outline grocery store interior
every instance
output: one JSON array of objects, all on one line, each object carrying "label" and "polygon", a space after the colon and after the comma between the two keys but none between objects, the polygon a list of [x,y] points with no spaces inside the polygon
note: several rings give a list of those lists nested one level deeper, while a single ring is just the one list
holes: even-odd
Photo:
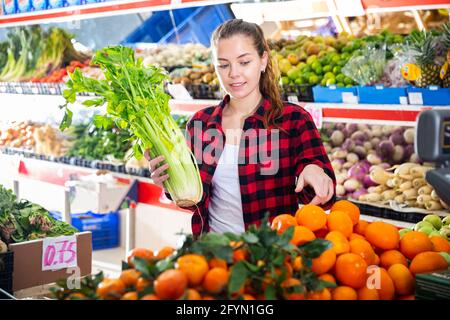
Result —
[{"label": "grocery store interior", "polygon": [[[450,1],[440,0],[240,0],[0,0],[0,299],[191,299],[306,299],[337,300],[450,299]],[[118,78],[112,65],[127,55],[121,66],[134,72],[133,82],[149,78],[159,99],[138,97],[153,121],[164,124],[157,134],[164,147],[182,134],[191,116],[199,110],[219,104],[225,94],[216,72],[210,42],[213,31],[225,21],[236,18],[259,25],[267,39],[282,100],[304,107],[314,122],[335,174],[336,203],[329,211],[301,203],[297,212],[278,212],[278,220],[242,235],[193,238],[191,227],[193,213],[175,201],[152,180],[148,160],[142,155],[145,139],[134,120],[145,112],[123,115],[128,82]],[[379,287],[368,287],[367,269],[378,265]],[[179,186],[196,191],[195,183],[187,173]],[[277,235],[268,245],[270,231]],[[307,283],[302,277],[315,278]]]}]

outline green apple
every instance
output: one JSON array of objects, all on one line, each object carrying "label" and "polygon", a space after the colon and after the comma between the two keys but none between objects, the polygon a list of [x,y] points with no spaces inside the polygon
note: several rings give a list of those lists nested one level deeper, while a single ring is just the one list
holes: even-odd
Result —
[{"label": "green apple", "polygon": [[399,233],[401,239],[406,233],[413,231],[410,229],[401,229],[400,228]]},{"label": "green apple", "polygon": [[442,236],[449,241],[450,241],[450,227],[445,227],[447,226],[443,227],[442,227],[439,232],[440,232],[441,236]]},{"label": "green apple", "polygon": [[433,230],[429,235],[429,237],[436,236],[442,237],[442,236],[439,231],[435,230]]},{"label": "green apple", "polygon": [[444,226],[446,226],[450,225],[450,216],[446,216],[446,217],[442,219],[442,222]]},{"label": "green apple", "polygon": [[426,221],[421,221],[417,223],[414,227],[414,231],[418,231],[423,227],[428,227],[434,229],[434,227],[430,222]]},{"label": "green apple", "polygon": [[446,252],[439,252],[440,255],[445,258],[445,259],[450,266],[450,254],[449,254]]},{"label": "green apple", "polygon": [[435,232],[435,229],[429,226],[424,226],[422,227],[417,231],[427,234],[428,235],[430,235],[434,230]]},{"label": "green apple", "polygon": [[424,217],[423,221],[426,221],[432,224],[435,229],[438,230],[441,228],[443,223],[442,223],[441,219],[438,215],[432,214],[431,214]]}]

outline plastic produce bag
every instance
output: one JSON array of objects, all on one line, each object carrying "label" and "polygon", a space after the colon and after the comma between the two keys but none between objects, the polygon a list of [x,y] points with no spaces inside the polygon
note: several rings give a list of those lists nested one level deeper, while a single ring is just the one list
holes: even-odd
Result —
[{"label": "plastic produce bag", "polygon": [[402,68],[405,64],[410,63],[415,63],[415,60],[411,51],[407,46],[401,45],[397,45],[397,46],[389,48],[393,55],[393,58],[386,63],[383,74],[380,79],[380,83],[387,87],[399,87],[406,86],[410,83],[402,76]]},{"label": "plastic produce bag", "polygon": [[382,47],[378,48],[374,46],[369,46],[362,50],[359,54],[352,56],[345,66],[342,69],[342,73],[352,79],[360,85],[373,85],[379,82],[384,70],[386,63],[386,48],[384,44]]}]

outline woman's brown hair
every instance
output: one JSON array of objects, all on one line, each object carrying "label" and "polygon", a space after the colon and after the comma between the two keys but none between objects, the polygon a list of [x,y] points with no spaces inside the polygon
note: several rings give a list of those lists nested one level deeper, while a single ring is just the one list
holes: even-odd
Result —
[{"label": "woman's brown hair", "polygon": [[270,54],[270,50],[261,28],[257,24],[246,22],[241,19],[233,19],[227,21],[219,26],[214,32],[212,36],[212,46],[217,46],[218,41],[222,39],[227,39],[235,35],[243,35],[252,39],[256,50],[261,58],[266,51],[268,55],[268,60],[265,72],[262,73],[259,84],[259,88],[263,96],[269,100],[271,104],[270,109],[264,114],[264,125],[266,129],[270,127],[279,127],[274,121],[281,116],[283,111],[283,104],[277,82],[277,75],[276,75]]}]

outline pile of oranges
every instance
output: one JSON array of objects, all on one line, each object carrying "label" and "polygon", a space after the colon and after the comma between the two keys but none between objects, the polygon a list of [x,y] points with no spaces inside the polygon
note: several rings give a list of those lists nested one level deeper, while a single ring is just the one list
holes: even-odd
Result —
[{"label": "pile of oranges", "polygon": [[[277,239],[285,239],[287,245],[299,249],[322,242],[322,250],[312,257],[305,255],[286,255],[281,261],[282,267],[269,272],[264,270],[271,262],[267,260],[254,260],[253,251],[241,241],[231,241],[227,246],[232,254],[227,261],[203,252],[176,250],[167,246],[156,252],[142,248],[137,248],[131,251],[128,257],[128,269],[122,271],[118,279],[106,278],[102,279],[95,285],[93,294],[88,297],[79,292],[70,294],[69,298],[97,298],[101,299],[146,300],[185,299],[189,300],[240,299],[248,300],[265,299],[268,287],[277,285],[277,298],[292,300],[375,300],[414,299],[415,281],[415,274],[448,269],[448,263],[441,252],[450,253],[450,246],[446,239],[438,237],[429,237],[424,233],[411,231],[400,237],[398,228],[393,225],[379,221],[371,223],[361,220],[359,208],[349,201],[342,200],[335,203],[328,214],[318,206],[306,205],[299,209],[295,215],[283,214],[277,216],[265,227]],[[258,285],[254,285],[255,276],[250,279],[249,275],[245,278],[240,289],[231,292],[233,276],[238,271],[238,265],[247,264],[254,263],[254,267],[263,271],[257,279]],[[308,273],[328,285],[310,287],[302,281],[310,276],[302,277]],[[310,289],[298,291],[299,286]]]},{"label": "pile of oranges", "polygon": [[292,244],[299,245],[317,238],[322,238],[332,242],[332,247],[313,260],[312,270],[322,279],[336,284],[335,289],[325,288],[320,294],[320,298],[338,300],[371,300],[414,299],[415,279],[416,274],[448,269],[447,261],[440,252],[450,253],[450,245],[446,239],[439,237],[429,237],[423,233],[415,231],[408,232],[401,239],[397,228],[393,225],[379,221],[370,223],[366,221],[360,220],[360,209],[350,201],[342,200],[335,203],[331,209],[330,214],[326,214],[320,207],[312,205],[306,205],[297,211],[295,215],[283,214],[276,217],[272,222],[272,228],[277,230],[281,234],[289,227],[294,226],[294,235],[291,240]]}]

